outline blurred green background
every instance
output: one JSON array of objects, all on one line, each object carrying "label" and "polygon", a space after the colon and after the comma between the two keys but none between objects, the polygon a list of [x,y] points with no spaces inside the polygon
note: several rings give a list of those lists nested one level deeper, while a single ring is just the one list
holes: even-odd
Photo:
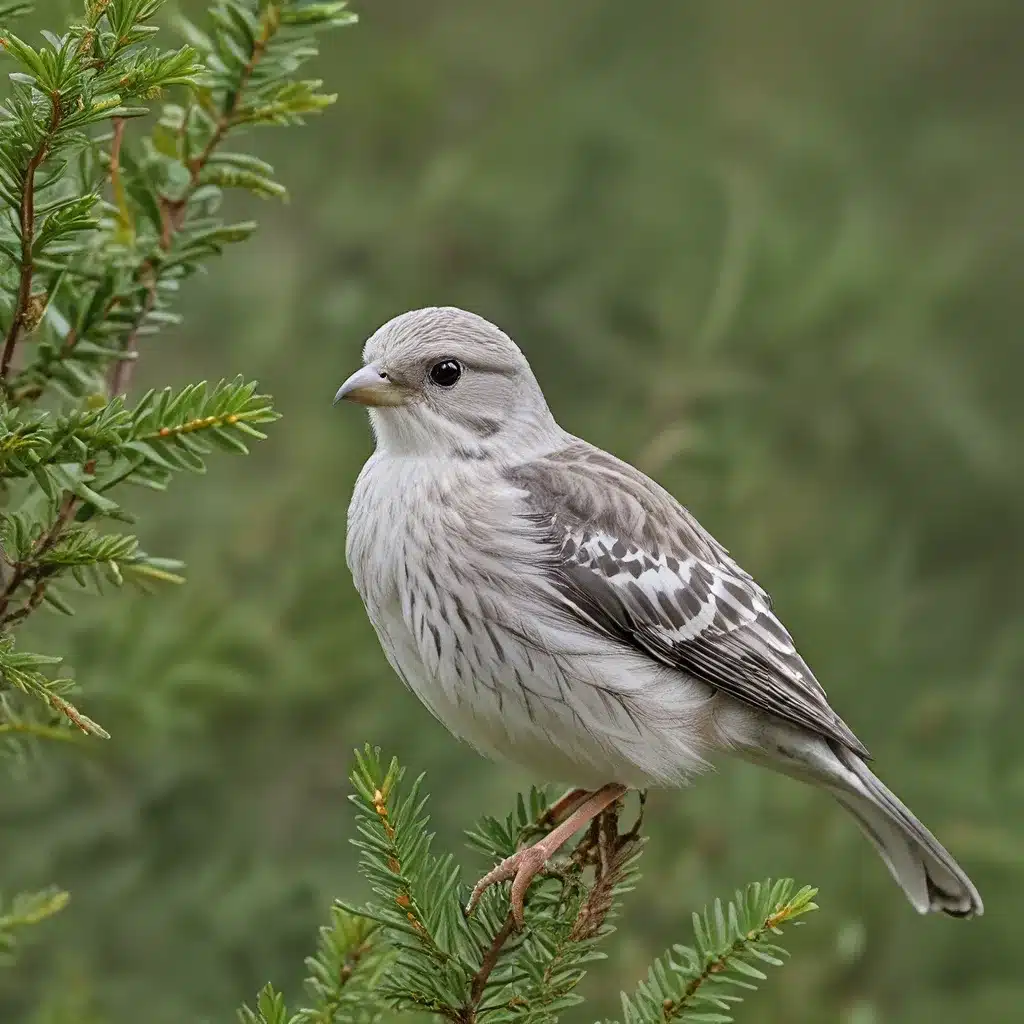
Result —
[{"label": "blurred green background", "polygon": [[[291,205],[237,205],[261,220],[259,235],[188,287],[185,325],[144,351],[137,388],[245,373],[275,395],[284,418],[249,460],[219,459],[209,477],[180,481],[169,496],[138,497],[146,550],[188,559],[189,585],[151,599],[127,593],[31,626],[39,649],[67,653],[81,684],[81,705],[114,735],[88,752],[46,750],[0,790],[5,891],[57,882],[74,892],[70,908],[37,931],[18,968],[0,973],[0,1020],[44,1024],[165,1024],[225,1020],[268,979],[294,993],[332,897],[358,899],[345,780],[352,747],[370,739],[428,773],[435,825],[449,846],[480,813],[501,811],[529,776],[483,761],[448,737],[390,673],[344,567],[345,507],[371,438],[359,410],[330,406],[335,388],[358,363],[361,343],[381,322],[412,306],[457,303],[499,322],[525,349],[563,426],[639,465],[670,487],[766,586],[839,711],[873,751],[880,772],[967,866],[986,899],[986,917],[970,923],[916,916],[848,818],[824,796],[743,765],[726,764],[689,792],[653,794],[644,876],[575,1021],[616,1013],[618,996],[666,943],[689,935],[689,910],[756,877],[785,874],[819,885],[822,910],[792,937],[793,963],[764,986],[738,1019],[767,1024],[1022,1021],[1024,982],[1017,960],[1024,906],[1024,756],[1021,752],[1024,580],[1024,345],[1024,145],[1020,109],[1024,6],[1014,0],[778,0],[772,3],[591,0],[362,0],[360,25],[331,39],[318,69],[340,101],[308,128],[249,139],[292,189]],[[485,867],[465,851],[467,880]]]}]

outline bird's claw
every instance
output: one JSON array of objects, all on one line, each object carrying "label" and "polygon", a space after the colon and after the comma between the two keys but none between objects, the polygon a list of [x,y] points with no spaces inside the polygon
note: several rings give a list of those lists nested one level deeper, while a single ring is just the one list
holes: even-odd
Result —
[{"label": "bird's claw", "polygon": [[510,899],[512,917],[518,930],[522,930],[524,926],[524,900],[530,885],[537,875],[544,871],[548,860],[549,854],[542,842],[518,851],[505,859],[480,879],[472,891],[464,913],[468,916],[472,914],[485,891],[493,885],[512,879]]}]

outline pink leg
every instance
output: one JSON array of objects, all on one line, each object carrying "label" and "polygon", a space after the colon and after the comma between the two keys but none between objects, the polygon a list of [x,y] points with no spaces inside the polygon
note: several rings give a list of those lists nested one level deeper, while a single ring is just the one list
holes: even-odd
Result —
[{"label": "pink leg", "polygon": [[569,790],[565,793],[549,807],[539,822],[540,825],[557,825],[582,804],[587,799],[591,796],[591,792],[581,788],[575,788]]},{"label": "pink leg", "polygon": [[608,784],[592,794],[562,823],[542,839],[510,856],[481,879],[474,888],[467,907],[467,913],[471,913],[482,895],[491,885],[512,879],[513,883],[510,898],[512,915],[517,927],[522,929],[524,921],[524,898],[531,882],[544,867],[550,857],[588,823],[627,792],[627,787],[619,784]]}]

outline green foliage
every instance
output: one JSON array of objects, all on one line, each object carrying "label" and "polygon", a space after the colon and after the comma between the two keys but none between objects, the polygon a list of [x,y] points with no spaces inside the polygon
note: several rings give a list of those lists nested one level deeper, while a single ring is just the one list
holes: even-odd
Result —
[{"label": "green foliage", "polygon": [[[642,845],[639,821],[623,834],[619,829],[619,806],[606,811],[569,853],[555,861],[529,890],[524,930],[518,933],[502,892],[491,886],[472,915],[464,912],[468,891],[452,854],[433,854],[422,776],[403,787],[405,771],[395,758],[385,764],[377,747],[356,751],[353,785],[361,871],[374,895],[359,908],[339,902],[332,911],[332,926],[321,930],[320,954],[308,962],[316,1005],[290,1015],[283,996],[268,985],[259,995],[256,1009],[242,1008],[240,1024],[370,1024],[390,1010],[424,1011],[456,1024],[552,1024],[567,1010],[583,1001],[578,989],[590,965],[606,956],[596,947],[612,934],[622,895],[634,888]],[[780,964],[784,951],[765,938],[780,933],[781,926],[816,908],[810,887],[794,893],[791,881],[752,885],[725,908],[716,900],[712,914],[694,915],[697,950],[679,946],[651,967],[649,978],[632,998],[623,995],[623,1024],[663,1024],[667,1021],[725,1022],[733,1018],[706,1008],[726,1009],[740,998],[725,988],[751,990],[765,976],[753,963]],[[469,834],[470,844],[498,862],[552,827],[546,794],[534,788],[503,822],[488,816]]]},{"label": "green foliage", "polygon": [[803,924],[795,918],[818,908],[812,901],[818,890],[806,886],[795,892],[790,879],[753,883],[724,905],[716,898],[712,913],[693,914],[696,947],[677,945],[651,966],[647,980],[639,985],[634,995],[622,997],[623,1024],[667,1024],[672,1021],[729,1024],[733,1019],[729,1007],[743,999],[734,989],[752,990],[768,977],[756,964],[781,966],[787,951],[767,940],[768,936],[780,935],[782,924]]},{"label": "green foliage", "polygon": [[7,909],[0,906],[0,965],[9,964],[13,958],[13,953],[19,929],[39,923],[62,910],[70,898],[68,892],[52,887],[39,892],[18,894]]},{"label": "green foliage", "polygon": [[[60,37],[44,32],[45,44],[37,49],[7,31],[0,42],[20,68],[12,76],[15,88],[4,104],[3,142],[0,146],[0,195],[17,215],[0,228],[0,250],[8,259],[6,286],[16,293],[9,304],[0,374],[8,400],[16,406],[37,398],[52,386],[68,397],[124,392],[139,339],[178,321],[172,307],[182,281],[226,246],[247,239],[255,227],[251,221],[227,223],[220,213],[224,189],[238,188],[266,197],[286,194],[269,165],[253,157],[222,150],[225,140],[247,126],[295,124],[333,102],[316,81],[293,77],[316,52],[316,33],[353,22],[345,4],[229,0],[209,10],[209,32],[177,19],[188,44],[172,51],[151,44],[162,0],[90,0],[83,18]],[[128,119],[146,114],[146,102],[170,90],[180,94],[180,102],[162,104],[156,124],[146,134],[128,130]],[[34,333],[35,353],[18,371],[11,369],[14,350],[22,333]]]},{"label": "green foliage", "polygon": [[[14,630],[42,606],[72,615],[67,588],[99,592],[109,586],[181,582],[179,561],[145,554],[134,535],[110,528],[134,522],[121,497],[128,484],[162,491],[178,472],[201,472],[214,449],[246,454],[248,440],[264,438],[259,426],[277,419],[269,400],[243,379],[149,392],[135,403],[126,398],[140,340],[180,320],[173,308],[182,282],[230,245],[250,237],[252,221],[227,222],[220,212],[225,188],[240,188],[264,197],[285,195],[270,166],[244,154],[224,152],[222,144],[248,125],[294,125],[333,102],[314,82],[295,75],[316,52],[317,33],[352,22],[345,3],[304,3],[293,0],[227,0],[210,9],[208,32],[181,21],[188,44],[166,50],[154,42],[162,0],[90,0],[61,36],[44,30],[39,46],[0,28],[0,45],[11,65],[9,93],[0,104],[0,197],[7,211],[0,221],[0,696],[0,744],[18,757],[32,740],[67,738],[60,725],[103,738],[107,731],[67,700],[71,677],[51,675],[63,659],[16,649]],[[0,942],[15,927],[39,920],[60,908],[63,899],[18,897],[0,924]],[[29,8],[16,2],[0,10],[4,26]],[[165,95],[155,120],[138,122]]]},{"label": "green foliage", "polygon": [[334,1024],[339,1021],[354,1024],[375,1024],[382,1016],[384,1005],[378,993],[378,987],[391,958],[384,944],[378,940],[377,927],[365,917],[352,915],[336,905],[331,911],[331,925],[321,927],[317,954],[305,960],[309,975],[306,986],[313,1000],[312,1005],[289,1015],[283,996],[268,985],[259,993],[255,1011],[246,1006],[238,1012],[240,1024]]},{"label": "green foliage", "polygon": [[[368,880],[375,898],[364,907],[345,909],[379,923],[396,956],[380,986],[381,995],[397,1008],[426,1010],[457,1022],[485,1017],[496,1022],[549,1020],[581,1000],[576,990],[590,963],[603,957],[596,944],[613,931],[609,919],[620,895],[632,887],[641,844],[635,833],[593,834],[548,879],[536,881],[530,892],[524,935],[516,935],[503,895],[493,886],[470,917],[463,912],[468,892],[460,889],[460,870],[451,854],[433,855],[420,777],[405,793],[400,786],[404,772],[395,759],[385,766],[375,749],[357,753],[357,766],[351,777],[357,811],[361,871]],[[548,807],[542,793],[534,790],[503,823],[486,818],[472,835],[472,843],[497,862],[514,853],[522,840],[536,833]],[[597,875],[592,886],[583,885],[583,871],[593,863]]]},{"label": "green foliage", "polygon": [[[90,0],[83,17],[60,38],[48,32],[38,49],[5,30],[0,43],[17,64],[0,135],[0,192],[13,216],[0,222],[0,248],[9,261],[0,278],[8,304],[0,369],[0,481],[7,498],[0,525],[6,568],[0,594],[0,627],[10,629],[45,602],[66,614],[72,610],[54,583],[68,577],[82,587],[136,581],[177,581],[177,563],[143,554],[134,536],[98,532],[92,524],[101,519],[131,520],[113,495],[123,483],[162,489],[179,470],[204,471],[204,457],[214,448],[245,453],[245,439],[263,437],[256,425],[275,419],[268,400],[242,381],[149,394],[130,408],[121,397],[129,381],[138,339],[178,319],[168,308],[182,280],[228,244],[248,238],[252,222],[227,224],[217,215],[224,187],[242,187],[266,196],[283,192],[262,160],[220,150],[225,137],[246,125],[295,123],[333,101],[314,82],[291,77],[315,52],[314,31],[350,23],[344,4],[224,3],[211,9],[209,34],[182,20],[181,27],[192,44],[166,51],[151,44],[160,0]],[[36,657],[13,654],[7,634],[1,667],[6,686],[40,697],[82,729],[103,736],[103,731],[59,696],[67,680],[47,680]],[[127,131],[128,120],[148,112],[139,104],[173,87],[183,90],[184,104],[165,104],[153,130],[135,140]],[[22,336],[31,336],[34,354],[17,370],[13,359]],[[52,388],[63,406],[55,415],[38,404]]]}]

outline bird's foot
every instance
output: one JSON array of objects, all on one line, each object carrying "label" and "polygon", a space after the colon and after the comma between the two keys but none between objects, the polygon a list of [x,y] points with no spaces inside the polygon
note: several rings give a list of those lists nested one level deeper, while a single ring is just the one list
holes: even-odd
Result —
[{"label": "bird's foot", "polygon": [[[534,878],[545,869],[548,860],[575,834],[623,796],[627,787],[612,783],[586,796],[555,829],[533,844],[520,850],[506,858],[479,881],[473,890],[466,908],[467,916],[472,913],[484,892],[492,885],[512,879],[511,910],[514,922],[520,930],[524,924],[524,902],[527,891]],[[575,791],[567,795],[575,806]],[[565,797],[558,803],[568,802]]]},{"label": "bird's foot", "polygon": [[524,925],[524,901],[528,888],[537,875],[543,872],[549,858],[556,850],[548,849],[548,845],[543,839],[533,845],[520,850],[505,859],[484,876],[480,880],[473,889],[466,908],[467,915],[472,913],[485,891],[493,885],[512,879],[512,887],[510,901],[512,915],[517,928],[521,931]]}]

